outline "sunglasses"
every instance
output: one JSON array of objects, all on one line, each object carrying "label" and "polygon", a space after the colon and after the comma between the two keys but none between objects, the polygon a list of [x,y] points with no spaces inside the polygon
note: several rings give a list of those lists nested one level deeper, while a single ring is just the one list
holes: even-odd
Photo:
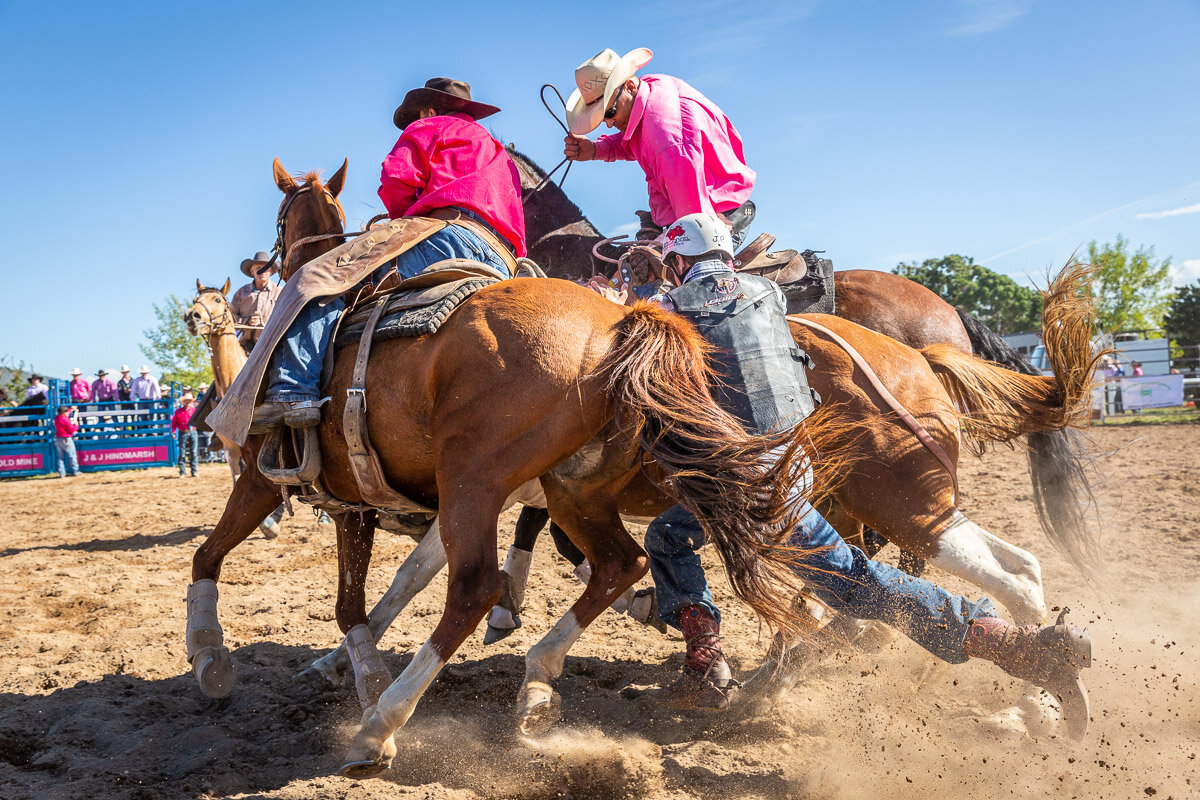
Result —
[{"label": "sunglasses", "polygon": [[623,92],[624,92],[626,87],[622,86],[614,97],[613,102],[609,109],[606,110],[604,114],[604,119],[609,120],[615,118],[617,111],[617,105]]}]

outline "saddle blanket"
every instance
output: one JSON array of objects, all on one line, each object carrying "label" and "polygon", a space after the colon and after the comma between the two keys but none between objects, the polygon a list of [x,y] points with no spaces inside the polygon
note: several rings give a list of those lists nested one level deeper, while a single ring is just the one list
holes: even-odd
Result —
[{"label": "saddle blanket", "polygon": [[[430,335],[436,332],[453,311],[481,288],[498,282],[498,278],[476,277],[412,292],[397,292],[388,301],[374,332],[373,341]],[[337,349],[360,342],[368,318],[374,307],[374,302],[368,302],[348,313],[338,334],[334,345]]]}]

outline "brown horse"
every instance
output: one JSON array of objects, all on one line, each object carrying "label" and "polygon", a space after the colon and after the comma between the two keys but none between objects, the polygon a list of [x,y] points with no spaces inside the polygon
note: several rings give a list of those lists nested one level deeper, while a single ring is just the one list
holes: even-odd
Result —
[{"label": "brown horse", "polygon": [[[1018,352],[974,317],[953,307],[929,289],[904,277],[874,270],[847,270],[834,273],[837,316],[891,337],[917,350],[944,343],[1029,376],[1040,374]],[[1087,575],[1097,555],[1092,530],[1084,511],[1094,503],[1085,468],[1087,460],[1073,430],[1030,431],[1026,436],[1032,494],[1041,526],[1051,542]],[[529,255],[551,276],[585,281],[608,265],[596,263],[591,249],[603,236],[537,164],[510,146],[509,151],[521,175]]]},{"label": "brown horse", "polygon": [[[369,706],[344,772],[369,775],[384,767],[395,752],[391,733],[406,721],[423,691],[500,596],[501,582],[496,561],[497,517],[508,496],[541,475],[551,513],[595,567],[583,596],[530,658],[539,668],[528,682],[525,707],[537,710],[543,681],[558,672],[544,669],[543,658],[569,645],[590,622],[647,570],[646,557],[621,524],[617,497],[648,455],[671,481],[673,494],[703,521],[723,520],[720,546],[740,596],[779,629],[793,630],[789,590],[766,576],[786,572],[793,555],[775,545],[787,512],[786,489],[797,452],[766,474],[761,464],[780,439],[751,436],[711,398],[704,342],[684,321],[650,306],[628,313],[580,286],[556,280],[510,280],[480,290],[445,322],[437,335],[376,342],[367,374],[368,430],[389,483],[415,501],[437,509],[450,575],[445,609],[439,624],[402,675]],[[232,689],[233,669],[216,614],[216,584],[224,558],[277,502],[279,492],[253,465],[260,436],[247,441],[248,460],[218,524],[194,556],[188,607],[187,649],[203,691],[218,697]],[[276,182],[285,194],[279,221],[284,269],[295,262],[295,243],[312,235],[341,233],[341,215],[335,196],[312,174],[299,186],[276,165]],[[367,622],[363,591],[373,535],[373,513],[337,513],[339,562],[338,624],[346,633]],[[350,471],[341,421],[352,364],[350,352],[335,359],[328,406],[320,431],[324,487],[349,505],[361,501]],[[352,654],[355,669],[380,663],[369,636]]]},{"label": "brown horse", "polygon": [[[848,537],[865,522],[897,542],[983,587],[1008,607],[1020,623],[1037,622],[1046,616],[1037,559],[974,525],[955,508],[953,465],[959,451],[957,403],[981,410],[970,431],[987,441],[1006,441],[1033,430],[1053,430],[1075,423],[1089,384],[1085,372],[1091,361],[1086,325],[1076,316],[1075,284],[1082,277],[1075,270],[1065,274],[1048,304],[1049,319],[1064,336],[1048,345],[1069,381],[1016,375],[946,347],[921,353],[846,321],[830,317],[819,318],[820,324],[852,343],[873,365],[882,385],[899,398],[948,454],[950,471],[885,404],[867,372],[826,334],[797,321],[795,339],[822,367],[812,375],[813,384],[837,411],[842,427],[830,450],[864,455],[834,491],[834,504],[826,507],[835,526]],[[617,511],[644,517],[661,511],[673,501],[635,469],[603,485],[604,500],[595,499],[600,487],[561,468],[541,475],[553,516],[567,512],[572,526],[562,525],[574,541],[582,525],[579,514],[614,524]],[[369,715],[346,771],[363,775],[378,770],[391,755],[390,734],[408,715],[441,661],[425,646],[405,674],[379,701],[380,713]],[[559,673],[566,650],[581,630],[582,617],[563,621],[529,654],[526,680],[519,702],[523,730],[536,733],[556,718],[555,698],[548,681]],[[502,288],[510,295],[508,332],[514,336],[551,331],[556,322],[525,315],[524,291],[505,281],[463,306],[466,312]],[[304,224],[290,217],[321,201],[319,191],[293,197],[296,189],[281,185],[289,211],[284,227],[295,237],[337,234],[341,227]],[[397,440],[397,432],[385,429],[380,435],[420,453],[411,463],[384,464],[398,483],[411,481],[405,470],[427,470],[426,461],[443,455],[442,444]],[[353,579],[339,595],[339,622],[366,618],[361,579]],[[391,370],[394,394],[426,399],[428,390],[419,372]],[[339,473],[338,454],[328,484],[336,495],[354,501],[354,483]],[[566,464],[609,462],[610,451],[596,442]],[[332,417],[338,419],[347,369],[345,362],[334,374]],[[366,571],[349,535],[338,539],[348,565]],[[366,620],[376,639],[392,617],[382,613]],[[557,294],[569,289],[560,281],[531,281]],[[323,441],[337,453],[336,427],[323,429]],[[431,347],[441,334],[412,341],[408,347]],[[413,555],[430,556],[431,533]],[[613,305],[614,321],[627,312]],[[481,306],[491,314],[500,312],[489,302]],[[420,407],[432,419],[437,406]],[[581,546],[595,567],[604,566]],[[544,352],[548,339],[541,339],[535,349]],[[461,588],[452,583],[451,598]]]}]

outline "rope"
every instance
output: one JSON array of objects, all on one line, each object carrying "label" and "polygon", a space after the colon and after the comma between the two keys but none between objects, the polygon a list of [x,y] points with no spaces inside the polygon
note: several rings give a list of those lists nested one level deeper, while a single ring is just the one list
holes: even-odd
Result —
[{"label": "rope", "polygon": [[[565,113],[567,107],[566,103],[558,89],[551,83],[542,84],[539,95],[544,106],[553,119],[563,130],[567,137],[571,135],[569,129],[550,106],[545,97],[545,90],[548,88],[552,89],[562,105]],[[564,157],[546,176],[535,188],[530,197],[544,187],[550,181],[557,170],[566,163],[567,167],[558,184],[560,190],[570,170],[571,163],[569,159]]]}]

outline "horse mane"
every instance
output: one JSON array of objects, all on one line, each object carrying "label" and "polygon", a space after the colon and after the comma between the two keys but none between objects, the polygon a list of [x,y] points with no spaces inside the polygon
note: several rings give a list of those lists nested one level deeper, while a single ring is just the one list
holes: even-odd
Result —
[{"label": "horse mane", "polygon": [[323,189],[324,185],[321,180],[323,169],[314,169],[304,173],[300,178],[303,184],[311,186],[315,189]]},{"label": "horse mane", "polygon": [[556,219],[560,218],[564,219],[569,215],[572,222],[583,222],[598,239],[604,236],[557,184],[547,179],[547,173],[528,156],[516,149],[511,143],[505,149],[516,164],[521,175],[522,188],[532,191],[535,187],[542,186],[537,192],[538,197],[545,202],[553,204],[552,212]]}]

